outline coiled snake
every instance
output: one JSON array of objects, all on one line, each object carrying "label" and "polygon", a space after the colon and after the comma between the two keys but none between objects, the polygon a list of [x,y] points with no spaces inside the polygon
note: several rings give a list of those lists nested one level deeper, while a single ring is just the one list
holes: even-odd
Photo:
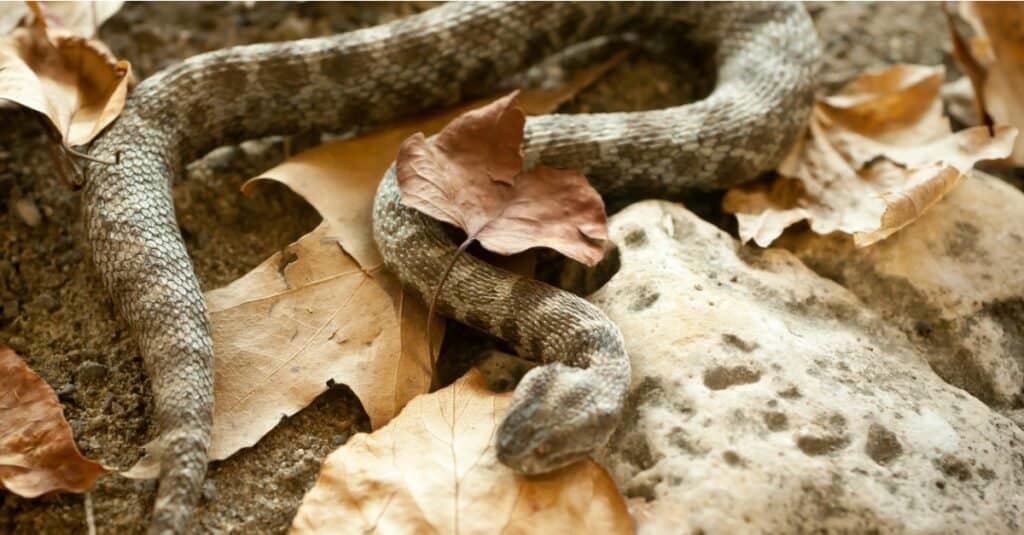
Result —
[{"label": "coiled snake", "polygon": [[[115,165],[89,164],[84,196],[87,231],[94,261],[134,333],[151,377],[162,444],[160,482],[151,529],[155,534],[186,531],[205,476],[212,408],[211,342],[204,301],[175,220],[169,184],[188,162],[214,147],[260,136],[361,127],[455,103],[468,94],[480,94],[547,55],[595,37],[630,32],[685,32],[688,39],[713,46],[718,83],[709,98],[689,105],[656,111],[534,117],[527,120],[524,147],[526,162],[581,169],[603,196],[668,195],[690,188],[717,188],[745,180],[775,167],[809,115],[819,46],[812,23],[800,6],[789,4],[715,4],[567,3],[457,3],[385,25],[330,37],[230,48],[196,56],[150,77],[136,88],[120,118],[91,146],[91,154],[116,161]],[[464,255],[456,262],[439,303],[441,313],[507,340],[544,364],[525,375],[497,435],[497,452],[501,461],[525,473],[547,472],[581,458],[605,442],[616,424],[630,380],[629,364],[619,330],[595,307],[567,292],[502,271]],[[387,265],[410,289],[429,297],[455,249],[439,224],[400,204],[393,166],[380,185],[374,209],[374,235]]]}]

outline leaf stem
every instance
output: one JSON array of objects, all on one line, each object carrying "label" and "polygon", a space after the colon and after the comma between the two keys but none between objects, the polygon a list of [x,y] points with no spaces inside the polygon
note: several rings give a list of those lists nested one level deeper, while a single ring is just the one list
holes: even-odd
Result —
[{"label": "leaf stem", "polygon": [[430,305],[428,309],[427,327],[427,334],[428,350],[430,355],[431,367],[431,390],[436,389],[439,385],[439,380],[437,372],[437,362],[440,356],[440,348],[438,348],[438,354],[435,358],[432,337],[432,325],[438,297],[442,289],[444,284],[455,264],[457,260],[461,255],[476,238],[476,234],[468,236],[459,246],[452,256],[450,261],[440,279],[436,288],[431,296]]}]

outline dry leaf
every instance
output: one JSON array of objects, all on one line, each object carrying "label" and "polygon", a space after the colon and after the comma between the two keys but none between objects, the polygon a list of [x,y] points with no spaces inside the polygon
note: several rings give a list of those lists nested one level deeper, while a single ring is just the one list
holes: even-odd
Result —
[{"label": "dry leaf", "polygon": [[[117,61],[102,42],[77,35],[71,30],[53,25],[49,16],[36,17],[29,26],[16,29],[8,35],[0,38],[0,99],[6,99],[36,111],[45,116],[60,135],[65,144],[70,146],[88,143],[116,118],[124,107],[130,76],[130,64],[126,61]],[[81,20],[61,16],[60,20],[80,26]]]},{"label": "dry leaf", "polygon": [[359,434],[329,456],[322,467],[316,484],[305,496],[291,527],[291,534],[326,533],[459,533],[463,534],[596,533],[605,534],[632,533],[633,527],[625,502],[609,475],[597,463],[587,460],[545,477],[525,478],[498,462],[493,447],[493,436],[512,396],[488,392],[482,377],[475,369],[448,388],[414,399],[391,423],[371,434]]},{"label": "dry leaf", "polygon": [[794,147],[778,170],[780,177],[730,189],[723,202],[724,209],[737,215],[740,236],[745,242],[752,239],[760,246],[769,246],[789,225],[805,219],[817,234],[836,232],[851,233],[857,246],[866,246],[885,238],[916,219],[955,186],[977,161],[1002,158],[1010,153],[1017,130],[1003,125],[995,128],[993,137],[984,126],[953,133],[943,114],[939,94],[944,75],[942,67],[899,65],[866,73],[832,96],[820,99],[813,111],[807,133]]},{"label": "dry leaf", "polygon": [[[970,24],[978,35],[965,50],[957,49],[957,58],[971,79],[980,107],[998,124],[1006,124],[1019,128],[1024,127],[1024,4],[1017,2],[961,2],[961,14]],[[1024,137],[1017,139],[1008,163],[1018,166],[1024,165]],[[954,44],[959,37],[954,31]]]},{"label": "dry leaf", "polygon": [[486,106],[463,114],[450,123],[429,143],[422,133],[413,135],[402,144],[397,159],[397,175],[403,203],[437,219],[457,226],[467,232],[467,241],[475,240],[488,250],[507,255],[538,247],[548,247],[587,265],[594,265],[602,258],[603,248],[600,242],[606,239],[607,233],[603,201],[580,171],[554,169],[540,164],[527,173],[522,171],[523,160],[520,149],[526,115],[515,105],[516,92]]},{"label": "dry leaf", "polygon": [[[281,182],[311,203],[324,218],[330,236],[336,238],[364,269],[374,269],[383,264],[373,240],[371,219],[373,199],[381,178],[394,160],[403,141],[416,132],[432,135],[453,119],[466,112],[495,101],[490,97],[424,117],[398,123],[355,138],[330,142],[303,152],[245,183],[242,191],[248,191],[260,180],[273,180]],[[619,54],[605,62],[574,74],[565,85],[550,89],[527,89],[520,93],[519,100],[528,115],[549,113],[574,96],[624,59],[626,54]]]},{"label": "dry leaf", "polygon": [[10,348],[0,345],[0,433],[0,486],[22,497],[32,498],[51,492],[62,491],[82,493],[90,489],[98,477],[108,471],[103,465],[82,456],[74,441],[71,428],[64,418],[62,408],[53,390],[25,364],[23,360]]},{"label": "dry leaf", "polygon": [[[215,402],[212,459],[224,459],[241,448],[252,445],[279,422],[282,416],[296,413],[326,389],[329,378],[349,386],[359,398],[375,428],[389,421],[409,399],[428,390],[430,362],[423,335],[426,319],[422,306],[412,305],[391,281],[379,282],[377,273],[364,272],[334,241],[326,237],[326,226],[321,226],[230,285],[207,293],[215,352]],[[412,323],[413,342],[401,329],[399,317]]]}]

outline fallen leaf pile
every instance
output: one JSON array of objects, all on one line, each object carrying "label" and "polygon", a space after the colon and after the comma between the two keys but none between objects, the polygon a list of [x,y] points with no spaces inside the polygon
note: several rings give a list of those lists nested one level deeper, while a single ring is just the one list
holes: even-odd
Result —
[{"label": "fallen leaf pile", "polygon": [[20,496],[31,498],[56,491],[85,492],[92,487],[97,477],[108,471],[103,465],[82,456],[75,444],[70,426],[64,418],[62,408],[54,391],[26,365],[24,361],[10,348],[0,345],[0,416],[0,489],[4,488]]},{"label": "fallen leaf pile", "polygon": [[587,265],[595,265],[603,256],[602,241],[608,238],[603,201],[580,171],[555,169],[542,165],[524,173],[521,149],[526,114],[516,106],[516,92],[486,106],[461,115],[445,127],[430,143],[422,133],[414,134],[402,144],[397,157],[397,175],[403,203],[441,221],[454,225],[466,231],[466,243],[476,240],[486,249],[504,255],[516,254],[535,247],[548,247]]},{"label": "fallen leaf pile", "polygon": [[[1017,2],[961,2],[960,15],[971,25],[976,35],[968,41],[963,39],[952,24],[954,45],[954,53],[974,88],[974,95],[983,115],[987,114],[998,124],[1011,125],[1018,128],[1024,127],[1024,4]],[[1014,165],[1024,165],[1024,137],[1018,137],[1007,163]]]},{"label": "fallen leaf pile", "polygon": [[116,59],[102,42],[92,38],[97,26],[121,7],[118,2],[84,3],[48,3],[26,2],[31,14],[25,16],[22,4],[10,2],[0,6],[4,13],[0,19],[5,25],[17,20],[28,21],[26,26],[18,27],[0,39],[0,101],[5,99],[38,112],[49,121],[65,145],[72,146],[88,143],[116,118],[124,107],[130,76],[130,63]]},{"label": "fallen leaf pile", "polygon": [[788,226],[805,219],[816,234],[839,232],[853,235],[855,243],[862,247],[883,239],[916,219],[955,186],[977,161],[1004,158],[1010,154],[1018,130],[1008,126],[996,126],[991,136],[987,127],[976,127],[953,133],[942,108],[939,92],[945,74],[941,67],[899,65],[865,73],[832,96],[820,99],[815,105],[808,130],[778,169],[778,178],[737,187],[727,192],[722,208],[737,215],[740,237],[745,241],[754,240],[759,246],[769,246]]},{"label": "fallen leaf pile", "polygon": [[496,395],[486,389],[482,376],[473,370],[451,386],[413,400],[394,421],[372,434],[359,434],[329,456],[323,464],[316,484],[305,496],[291,527],[291,534],[332,533],[412,533],[511,534],[546,533],[633,533],[633,524],[625,502],[609,475],[595,462],[587,460],[542,478],[525,478],[498,462],[493,447],[493,434],[511,399],[511,394]]}]

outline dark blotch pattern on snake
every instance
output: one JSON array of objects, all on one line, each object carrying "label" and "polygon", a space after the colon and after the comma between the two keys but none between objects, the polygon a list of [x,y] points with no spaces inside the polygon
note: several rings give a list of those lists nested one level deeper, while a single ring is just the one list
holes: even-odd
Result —
[{"label": "dark blotch pattern on snake", "polygon": [[[810,109],[819,45],[812,23],[800,6],[783,4],[469,3],[445,6],[385,25],[326,38],[232,48],[196,56],[150,77],[135,89],[120,119],[91,146],[92,155],[117,161],[115,165],[89,164],[84,196],[87,231],[95,264],[135,334],[151,378],[162,442],[160,482],[151,533],[186,532],[205,476],[212,410],[211,341],[204,300],[175,219],[169,185],[185,164],[217,146],[266,135],[359,128],[445,106],[494,89],[500,81],[551,54],[599,36],[672,32],[714,47],[718,86],[708,98],[689,105],[656,111],[531,117],[526,124],[524,151],[527,163],[582,169],[603,196],[667,196],[691,188],[719,188],[755,177],[776,165],[805,122]],[[604,443],[615,425],[631,377],[620,331],[596,307],[564,291],[493,268],[467,255],[456,262],[438,304],[446,315],[503,338],[544,364],[525,375],[496,439],[499,459],[526,473],[547,472],[581,458]],[[455,249],[439,224],[400,204],[393,168],[381,183],[374,210],[375,237],[387,264],[410,289],[429,297]]]}]

